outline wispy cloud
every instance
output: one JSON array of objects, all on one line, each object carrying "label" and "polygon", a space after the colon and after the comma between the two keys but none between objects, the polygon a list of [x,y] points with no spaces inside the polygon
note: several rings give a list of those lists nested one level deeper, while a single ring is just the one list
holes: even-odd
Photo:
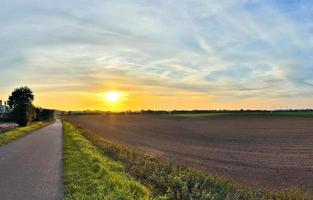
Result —
[{"label": "wispy cloud", "polygon": [[299,0],[301,1],[224,0],[170,1],[166,0],[150,1],[137,0],[133,1],[120,0],[94,1],[38,1],[34,0],[20,1],[1,1],[0,14],[0,46],[1,56],[0,60],[1,80],[0,84],[1,96],[11,88],[21,84],[32,85],[37,90],[48,92],[68,92],[95,93],[114,87],[143,95],[168,95],[195,94],[205,96],[211,95],[218,101],[229,101],[229,99],[265,99],[269,101],[299,98],[305,101],[313,98],[313,67],[311,62],[313,53],[312,16],[313,5],[311,1]]}]

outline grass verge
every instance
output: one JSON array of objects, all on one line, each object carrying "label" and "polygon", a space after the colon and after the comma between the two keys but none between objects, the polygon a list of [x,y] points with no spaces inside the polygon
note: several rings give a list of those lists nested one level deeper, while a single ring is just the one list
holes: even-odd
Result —
[{"label": "grass verge", "polygon": [[131,177],[120,163],[116,162],[101,154],[92,144],[92,143],[83,137],[80,132],[69,123],[63,120],[63,133],[64,151],[63,149],[64,174],[65,200],[89,199],[96,200],[124,200],[132,199],[136,200],[145,199],[150,199],[150,191],[144,186]]},{"label": "grass verge", "polygon": [[6,144],[27,134],[31,133],[35,131],[52,123],[53,122],[35,122],[30,125],[26,127],[23,127],[17,128],[13,130],[6,132],[0,134],[0,146]]},{"label": "grass verge", "polygon": [[204,199],[217,200],[306,200],[312,199],[312,196],[303,192],[293,189],[287,189],[283,191],[267,190],[268,191],[254,189],[229,180],[221,177],[212,175],[202,171],[182,166],[178,166],[167,161],[161,160],[133,149],[107,141],[95,134],[78,127],[76,127],[79,132],[95,146],[97,147],[102,154],[118,162],[122,163],[127,172],[134,177],[140,182],[150,188],[153,196],[162,196],[163,199],[195,199],[200,200]]}]

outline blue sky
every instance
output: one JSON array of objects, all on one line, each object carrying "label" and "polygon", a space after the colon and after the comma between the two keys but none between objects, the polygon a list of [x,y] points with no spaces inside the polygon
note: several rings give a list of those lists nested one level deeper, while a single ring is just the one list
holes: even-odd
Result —
[{"label": "blue sky", "polygon": [[73,109],[87,108],[87,104],[96,109],[106,109],[105,105],[96,100],[97,95],[109,90],[118,90],[127,93],[129,97],[127,108],[134,109],[145,108],[176,109],[191,108],[263,108],[268,109],[274,106],[281,106],[290,108],[313,107],[313,68],[312,64],[313,42],[313,2],[308,0],[279,0],[273,1],[249,0],[182,0],[178,1],[170,0],[142,1],[136,0],[110,0],[104,1],[86,0],[51,0],[41,1],[37,0],[11,1],[3,0],[0,4],[0,68],[1,72],[0,97],[4,99],[13,88],[22,85],[29,85],[38,95],[38,104],[60,108],[65,108],[61,103],[55,103],[59,98],[63,98],[69,102],[80,97],[81,101],[66,108]]}]

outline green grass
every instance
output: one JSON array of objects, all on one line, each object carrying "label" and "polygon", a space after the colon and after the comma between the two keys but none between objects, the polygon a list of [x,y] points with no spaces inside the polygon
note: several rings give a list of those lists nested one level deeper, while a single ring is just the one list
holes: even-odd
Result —
[{"label": "green grass", "polygon": [[313,111],[276,111],[272,112],[273,115],[288,116],[313,116]]},{"label": "green grass", "polygon": [[171,114],[170,116],[177,117],[199,117],[214,116],[226,115],[229,113],[179,113],[175,114]]},{"label": "green grass", "polygon": [[191,112],[181,113],[175,113],[170,115],[170,116],[175,117],[205,117],[224,116],[242,116],[269,117],[282,117],[286,116],[286,117],[290,116],[301,117],[313,117],[313,111],[284,111],[262,112],[254,111],[252,112],[220,112],[200,113],[195,113]]},{"label": "green grass", "polygon": [[161,197],[164,199],[197,199],[202,200],[206,199],[213,200],[300,200],[313,199],[311,195],[300,191],[296,189],[289,189],[277,191],[273,190],[260,190],[246,186],[236,182],[195,169],[176,165],[166,161],[158,159],[133,149],[107,141],[103,139],[95,134],[78,127],[75,128],[96,147],[104,155],[118,162],[122,163],[127,172],[143,184],[150,188],[153,196],[156,197]]},{"label": "green grass", "polygon": [[82,199],[91,200],[131,200],[150,199],[150,193],[149,189],[138,182],[129,175],[121,164],[108,158],[100,153],[92,144],[92,143],[83,137],[80,132],[67,122],[63,120],[63,129],[64,153],[63,157],[64,161],[65,197],[66,200],[84,200]]},{"label": "green grass", "polygon": [[52,122],[35,122],[30,125],[25,127],[23,127],[17,128],[13,130],[7,132],[1,133],[0,134],[0,146],[6,144],[27,134],[32,133],[32,132],[41,128],[45,126],[50,124]]}]

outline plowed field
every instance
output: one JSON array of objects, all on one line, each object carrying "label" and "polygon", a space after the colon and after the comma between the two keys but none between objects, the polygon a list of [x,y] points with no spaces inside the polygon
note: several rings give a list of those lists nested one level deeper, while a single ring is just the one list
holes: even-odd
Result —
[{"label": "plowed field", "polygon": [[117,115],[115,116],[84,116],[70,117],[71,121],[95,133],[108,140],[134,147],[154,154],[162,158],[171,160],[186,165],[197,167],[216,174],[225,176],[254,186],[282,188],[289,187],[297,187],[307,191],[313,191],[313,118],[307,117],[290,117],[230,116],[188,117],[173,117],[162,115]]}]

